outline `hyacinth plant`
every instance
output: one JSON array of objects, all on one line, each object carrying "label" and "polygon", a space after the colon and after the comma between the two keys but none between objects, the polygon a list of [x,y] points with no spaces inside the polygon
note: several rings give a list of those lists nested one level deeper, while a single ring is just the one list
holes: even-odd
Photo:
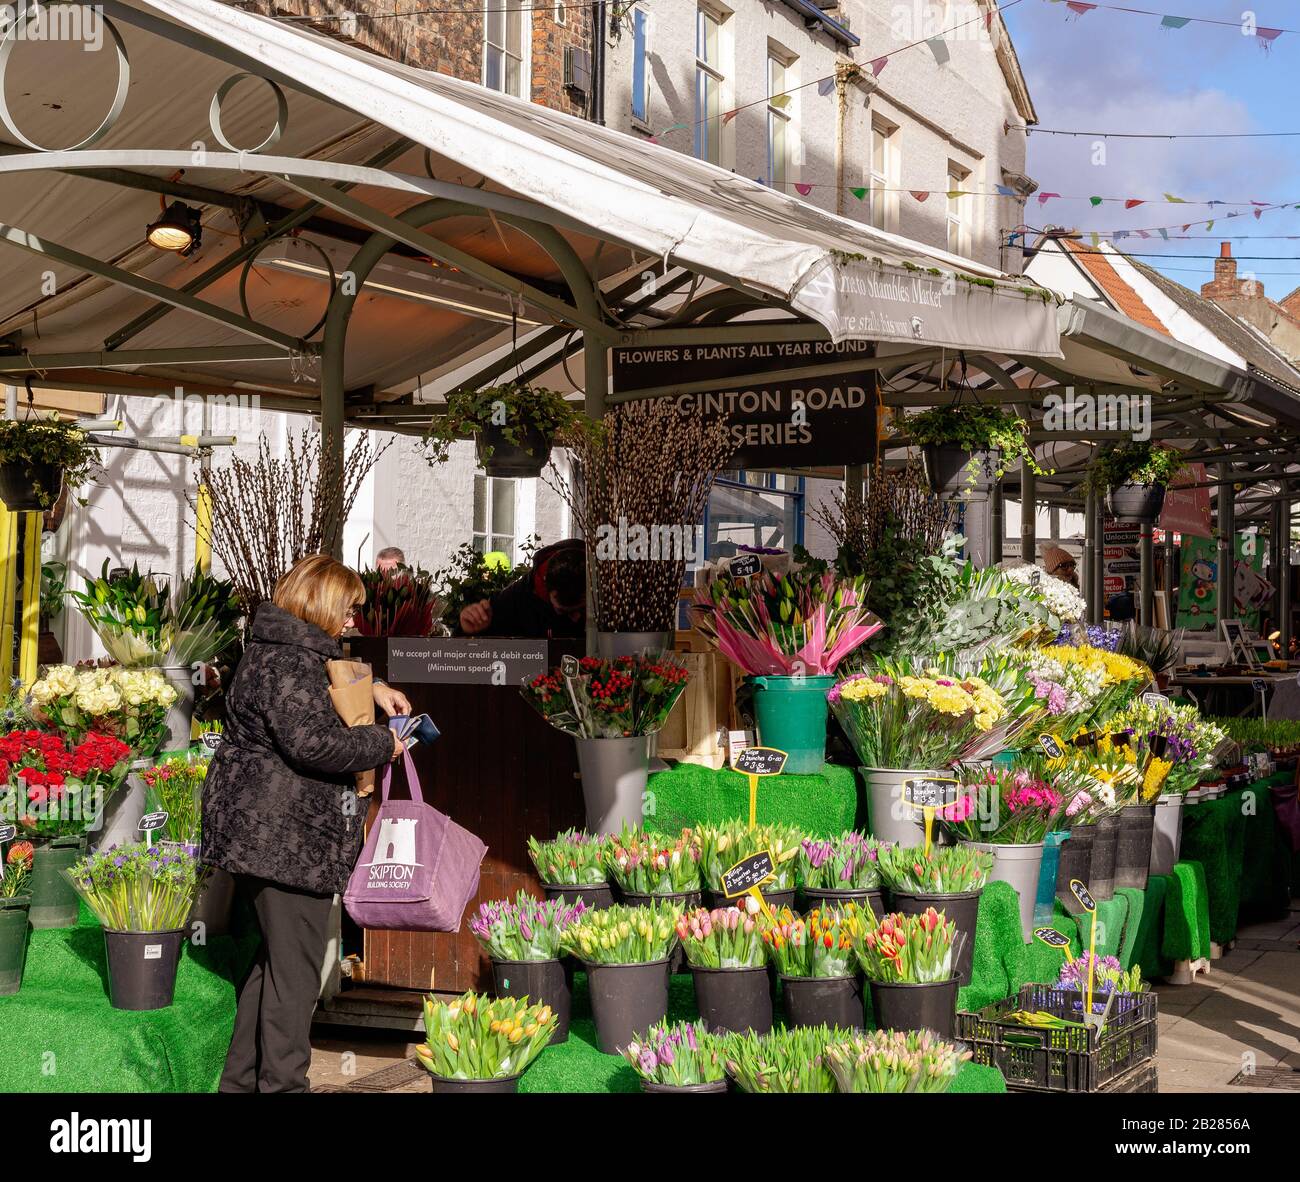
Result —
[{"label": "hyacinth plant", "polygon": [[837,1089],[826,1052],[830,1043],[842,1037],[844,1032],[823,1025],[814,1027],[795,1027],[777,1030],[764,1035],[735,1033],[724,1036],[723,1045],[727,1072],[742,1091],[750,1093],[831,1093]]},{"label": "hyacinth plant", "polygon": [[845,1093],[942,1093],[948,1091],[961,1066],[972,1058],[972,1051],[959,1048],[927,1031],[879,1031],[868,1034],[858,1034],[843,1042],[833,1042],[826,1048],[826,1059],[839,1091]]},{"label": "hyacinth plant", "polygon": [[766,959],[763,935],[754,913],[758,905],[750,898],[745,900],[746,907],[730,907],[711,910],[700,908],[679,916],[675,928],[688,962],[693,967],[716,969],[740,969],[761,967]]},{"label": "hyacinth plant", "polygon": [[665,1022],[657,1024],[622,1050],[622,1055],[631,1065],[640,1079],[648,1083],[679,1087],[686,1087],[720,1081],[726,1077],[722,1038],[708,1032],[703,1022],[682,1022],[669,1024]]},{"label": "hyacinth plant", "polygon": [[131,751],[127,744],[115,738],[93,733],[71,748],[59,735],[33,731],[13,732],[0,738],[0,821],[16,823],[24,835],[40,843],[64,837],[79,836],[100,826],[106,797],[118,788],[127,773]]},{"label": "hyacinth plant", "polygon": [[940,911],[930,906],[920,915],[889,914],[879,918],[870,912],[856,945],[857,959],[867,980],[890,984],[917,984],[946,981],[953,977],[954,948],[958,935],[955,925]]},{"label": "hyacinth plant", "polygon": [[625,826],[619,835],[608,839],[605,849],[605,861],[610,877],[627,893],[662,895],[686,893],[700,889],[700,845],[698,839],[688,827],[675,837],[646,833],[638,829],[630,829]]},{"label": "hyacinth plant", "polygon": [[923,847],[882,847],[878,854],[878,861],[883,879],[892,891],[910,894],[957,894],[983,890],[993,869],[994,855],[965,846],[950,847],[933,845],[927,853]]},{"label": "hyacinth plant", "polygon": [[424,999],[425,1042],[416,1046],[417,1059],[433,1076],[449,1079],[500,1079],[520,1075],[545,1047],[554,1033],[558,1017],[548,1004],[529,1004],[528,999],[491,998],[469,992],[447,1003],[428,996]]},{"label": "hyacinth plant", "polygon": [[612,738],[655,734],[660,730],[690,678],[689,671],[669,653],[654,657],[624,656],[608,660],[583,656],[567,673],[563,665],[527,681],[521,689],[524,697],[550,725],[576,738]]},{"label": "hyacinth plant", "polygon": [[1094,958],[1090,952],[1084,951],[1080,956],[1063,964],[1058,977],[1057,988],[1085,992],[1088,985],[1090,965],[1092,968],[1092,982],[1094,991],[1105,993],[1116,992],[1123,994],[1144,992],[1149,988],[1148,983],[1143,980],[1140,966],[1136,965],[1126,970],[1115,956],[1102,956]]},{"label": "hyacinth plant", "polygon": [[799,860],[799,875],[805,887],[824,890],[865,890],[879,888],[881,880],[877,859],[877,851],[881,843],[869,836],[855,831],[846,831],[837,837],[827,840],[805,838],[801,845]]},{"label": "hyacinth plant", "polygon": [[588,964],[646,964],[666,959],[677,942],[675,922],[680,911],[674,904],[657,902],[648,906],[632,906],[616,905],[604,910],[588,912],[565,929],[561,936],[561,949]]},{"label": "hyacinth plant", "polygon": [[745,858],[763,850],[773,855],[774,877],[762,888],[771,891],[793,889],[796,881],[797,859],[802,847],[803,833],[791,825],[763,824],[750,829],[744,820],[730,819],[717,824],[701,826],[698,831],[701,853],[700,865],[703,884],[715,891],[721,891],[723,874]]},{"label": "hyacinth plant", "polygon": [[63,872],[105,930],[137,932],[175,931],[184,927],[205,874],[192,847],[162,847],[140,842],[105,849],[80,860]]},{"label": "hyacinth plant", "polygon": [[565,929],[585,915],[588,909],[581,900],[572,903],[565,900],[538,901],[522,890],[514,900],[496,900],[482,903],[476,916],[470,921],[469,929],[491,959],[504,962],[557,960],[561,955],[560,939]]},{"label": "hyacinth plant", "polygon": [[578,829],[570,829],[560,833],[553,839],[542,841],[530,836],[528,840],[528,852],[542,882],[549,885],[594,885],[606,883],[608,879],[604,858],[605,840]]},{"label": "hyacinth plant", "polygon": [[851,902],[836,908],[814,909],[805,917],[796,916],[789,907],[783,907],[762,925],[762,938],[770,959],[780,974],[788,977],[811,978],[840,978],[854,975],[856,968],[855,944],[864,931],[863,913]]},{"label": "hyacinth plant", "polygon": [[745,579],[720,578],[697,590],[692,615],[694,626],[728,659],[750,675],[809,676],[833,674],[841,661],[877,633],[883,625],[866,606],[867,581],[862,577],[839,577],[828,571],[795,570],[787,572],[765,571]]},{"label": "hyacinth plant", "polygon": [[965,777],[956,801],[939,809],[937,815],[942,828],[958,841],[998,844],[1030,844],[1042,841],[1063,804],[1062,795],[1046,781],[1037,777],[1028,769],[999,766],[985,770],[974,781]]},{"label": "hyacinth plant", "polygon": [[210,761],[208,757],[175,756],[140,772],[147,789],[146,811],[166,811],[166,823],[154,833],[154,838],[194,846],[199,845],[201,833],[201,794]]},{"label": "hyacinth plant", "polygon": [[0,897],[13,899],[30,895],[30,876],[34,860],[34,848],[31,842],[26,840],[13,843],[0,866]]},{"label": "hyacinth plant", "polygon": [[1002,697],[981,678],[946,676],[938,668],[876,661],[876,672],[859,674],[838,683],[827,696],[863,767],[893,769],[942,769],[960,761],[980,758],[990,731],[1007,713]]}]

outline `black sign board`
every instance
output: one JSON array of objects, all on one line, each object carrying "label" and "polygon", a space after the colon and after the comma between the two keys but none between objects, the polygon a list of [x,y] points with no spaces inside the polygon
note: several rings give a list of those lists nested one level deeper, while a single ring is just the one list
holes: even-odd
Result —
[{"label": "black sign board", "polygon": [[0,825],[0,843],[5,843],[13,840],[17,833],[17,827],[13,824]]},{"label": "black sign board", "polygon": [[761,851],[747,857],[726,871],[722,877],[723,894],[728,898],[735,898],[744,894],[753,888],[759,887],[773,877],[775,869],[775,862],[770,852]]},{"label": "black sign board", "polygon": [[[612,387],[617,392],[718,379],[715,390],[674,396],[679,408],[713,420],[725,417],[737,449],[728,466],[745,469],[859,463],[875,452],[876,418],[873,376],[857,367],[855,361],[873,356],[874,344],[862,340],[781,342],[757,341],[701,342],[676,346],[625,346],[612,349]],[[740,389],[729,381],[736,377],[826,365],[843,359],[843,372],[799,380],[747,383]]]},{"label": "black sign board", "polygon": [[728,574],[734,579],[742,579],[758,574],[762,568],[762,562],[758,554],[748,553],[743,553],[731,558],[728,564]]},{"label": "black sign board", "polygon": [[394,685],[427,683],[442,684],[483,684],[516,687],[525,679],[532,679],[548,671],[548,641],[506,638],[477,639],[461,638],[394,638],[389,640],[388,681]]},{"label": "black sign board", "polygon": [[749,747],[740,752],[735,758],[733,764],[734,770],[743,774],[760,776],[779,775],[783,770],[787,757],[787,753],[774,748],[760,747]]},{"label": "black sign board", "polygon": [[1052,947],[1059,948],[1068,948],[1070,944],[1069,938],[1059,931],[1051,927],[1040,927],[1034,929],[1033,934],[1035,938]]},{"label": "black sign board", "polygon": [[955,802],[957,798],[957,780],[948,778],[916,778],[903,781],[903,800],[915,807],[923,807],[930,806],[938,808]]},{"label": "black sign board", "polygon": [[1262,693],[1266,691],[1267,685],[1265,680],[1256,678],[1252,682],[1252,687],[1253,691]]},{"label": "black sign board", "polygon": [[166,824],[169,816],[168,811],[160,810],[144,814],[139,821],[138,830],[143,833],[149,833],[161,828]]},{"label": "black sign board", "polygon": [[224,740],[224,733],[213,731],[207,731],[200,734],[200,739],[202,746],[211,752],[215,752]]},{"label": "black sign board", "polygon": [[1072,879],[1069,884],[1071,891],[1081,907],[1087,912],[1095,912],[1096,903],[1084,883],[1077,879]]},{"label": "black sign board", "polygon": [[1141,695],[1141,701],[1146,705],[1155,708],[1162,708],[1167,704],[1167,700],[1164,695],[1156,692],[1146,692]]},{"label": "black sign board", "polygon": [[1056,737],[1048,734],[1039,735],[1039,742],[1043,750],[1048,757],[1052,759],[1062,758],[1064,755],[1064,750]]},{"label": "black sign board", "polygon": [[1089,731],[1081,734],[1071,740],[1073,746],[1077,748],[1081,748],[1094,745],[1097,741],[1099,737],[1098,732]]}]

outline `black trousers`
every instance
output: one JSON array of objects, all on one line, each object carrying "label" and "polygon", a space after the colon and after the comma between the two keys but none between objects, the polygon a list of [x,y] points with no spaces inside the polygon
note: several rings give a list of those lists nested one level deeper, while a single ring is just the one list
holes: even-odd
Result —
[{"label": "black trousers", "polygon": [[320,990],[321,969],[328,941],[333,896],[313,894],[249,876],[236,876],[237,891],[251,904],[261,931],[262,945],[240,989],[232,1039],[219,1086],[219,1092],[305,1092],[308,1088],[311,1020]]}]

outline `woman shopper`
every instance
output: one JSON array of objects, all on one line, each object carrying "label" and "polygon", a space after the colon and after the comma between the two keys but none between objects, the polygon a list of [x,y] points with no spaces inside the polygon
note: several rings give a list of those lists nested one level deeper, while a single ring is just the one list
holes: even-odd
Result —
[{"label": "woman shopper", "polygon": [[[234,1029],[219,1089],[223,1092],[307,1091],[311,1025],[328,939],[333,896],[343,890],[362,844],[365,811],[354,791],[354,774],[395,759],[403,747],[387,725],[346,726],[332,707],[325,661],[342,656],[338,640],[365,596],[359,575],[328,556],[303,557],[277,584],[272,599],[256,609],[250,642],[229,689],[224,739],[212,760],[202,795],[203,860],[233,874],[261,929],[262,946],[239,992]],[[405,696],[380,684],[374,690],[377,707],[389,714],[410,713]]]}]

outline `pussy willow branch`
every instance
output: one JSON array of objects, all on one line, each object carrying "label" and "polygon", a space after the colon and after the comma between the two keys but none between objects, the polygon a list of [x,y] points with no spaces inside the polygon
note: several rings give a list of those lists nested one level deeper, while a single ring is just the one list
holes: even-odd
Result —
[{"label": "pussy willow branch", "polygon": [[881,545],[887,531],[892,527],[899,536],[916,541],[923,552],[936,553],[953,528],[953,509],[933,495],[919,465],[909,465],[898,469],[885,468],[874,471],[861,500],[847,499],[838,491],[832,501],[818,504],[812,511],[813,518],[826,529],[857,571],[865,569],[870,557]]},{"label": "pussy willow branch", "polygon": [[592,582],[598,628],[603,631],[656,631],[673,629],[686,560],[685,554],[640,560],[597,556],[596,546],[604,531],[618,538],[639,524],[653,534],[658,527],[676,527],[687,546],[700,523],[715,478],[735,450],[726,422],[683,412],[669,398],[623,403],[604,416],[602,438],[583,435],[570,441],[574,456],[574,482],[547,475],[547,482],[568,502],[587,542],[588,577]]}]

